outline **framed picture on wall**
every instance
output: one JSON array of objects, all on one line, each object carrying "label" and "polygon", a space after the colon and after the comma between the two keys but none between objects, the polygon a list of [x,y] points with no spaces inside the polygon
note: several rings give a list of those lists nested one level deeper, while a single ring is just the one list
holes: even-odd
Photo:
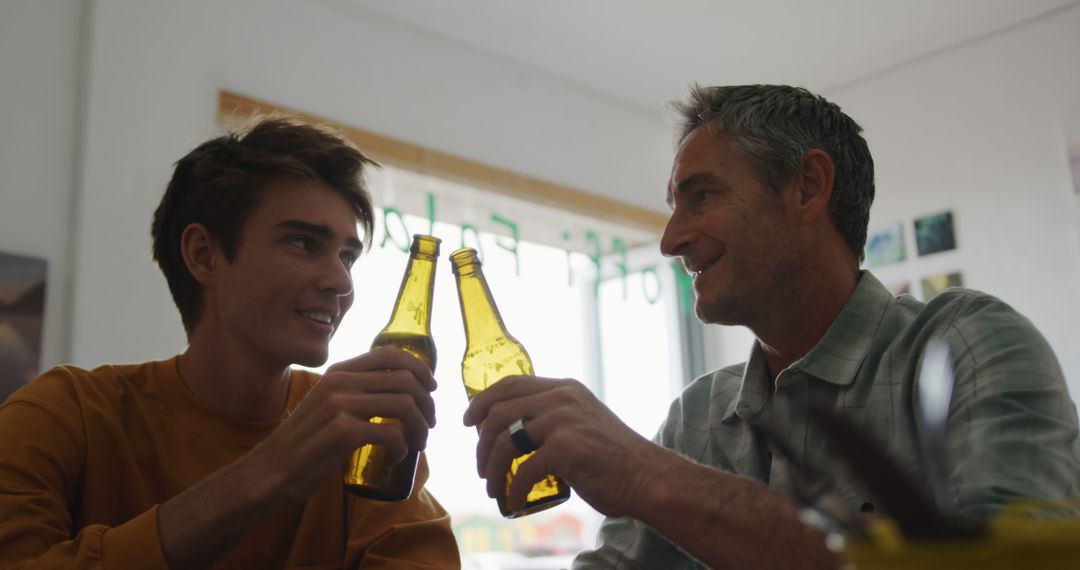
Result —
[{"label": "framed picture on wall", "polygon": [[1065,115],[1063,123],[1066,140],[1067,153],[1072,180],[1073,189],[1076,196],[1080,199],[1080,107],[1074,108]]},{"label": "framed picture on wall", "polygon": [[1080,196],[1080,142],[1078,142],[1069,148],[1069,160],[1074,192],[1078,196]]},{"label": "framed picture on wall", "polygon": [[896,222],[869,233],[867,240],[865,256],[867,267],[875,268],[903,261],[906,256],[902,223]]},{"label": "framed picture on wall", "polygon": [[916,219],[914,223],[917,249],[919,256],[923,256],[956,249],[956,242],[953,221],[953,215],[951,211],[944,212]]},{"label": "framed picture on wall", "polygon": [[952,287],[963,287],[963,275],[959,272],[949,272],[930,276],[923,278],[921,283],[922,287],[923,301],[928,302],[946,289]]},{"label": "framed picture on wall", "polygon": [[4,400],[14,391],[37,375],[39,371],[44,314],[46,282],[46,263],[45,259],[9,254],[0,252],[0,401]]}]

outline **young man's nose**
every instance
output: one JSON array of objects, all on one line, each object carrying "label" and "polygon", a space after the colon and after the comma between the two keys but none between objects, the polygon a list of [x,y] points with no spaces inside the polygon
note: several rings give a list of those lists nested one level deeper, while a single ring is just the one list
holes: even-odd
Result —
[{"label": "young man's nose", "polygon": [[339,260],[335,260],[328,263],[323,269],[318,278],[316,285],[320,290],[331,291],[339,295],[349,295],[352,291],[352,283],[351,270],[343,263]]}]

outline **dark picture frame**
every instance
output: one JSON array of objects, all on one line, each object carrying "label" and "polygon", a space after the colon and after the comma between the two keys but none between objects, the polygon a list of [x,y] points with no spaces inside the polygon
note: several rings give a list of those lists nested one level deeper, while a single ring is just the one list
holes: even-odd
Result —
[{"label": "dark picture frame", "polygon": [[956,249],[956,241],[953,215],[952,211],[947,211],[914,220],[915,233],[918,255],[923,256]]},{"label": "dark picture frame", "polygon": [[44,322],[47,264],[45,259],[0,252],[0,401],[4,400],[12,393],[39,373]]}]

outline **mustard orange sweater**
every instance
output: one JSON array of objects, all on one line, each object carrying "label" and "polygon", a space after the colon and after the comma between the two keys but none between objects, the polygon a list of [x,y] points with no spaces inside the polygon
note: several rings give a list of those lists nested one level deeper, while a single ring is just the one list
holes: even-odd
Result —
[{"label": "mustard orange sweater", "polygon": [[[224,416],[202,405],[179,379],[175,358],[135,365],[107,366],[88,371],[72,367],[55,367],[15,393],[0,408],[0,568],[46,568],[165,569],[156,526],[156,506],[247,452],[281,422],[251,423]],[[231,549],[214,568],[388,568],[443,569],[461,566],[446,512],[422,487],[429,473],[422,459],[414,493],[406,503],[390,503],[362,500],[344,492],[339,476],[331,477],[308,501],[273,516]],[[320,376],[294,370],[289,391],[287,410],[295,408]]]}]

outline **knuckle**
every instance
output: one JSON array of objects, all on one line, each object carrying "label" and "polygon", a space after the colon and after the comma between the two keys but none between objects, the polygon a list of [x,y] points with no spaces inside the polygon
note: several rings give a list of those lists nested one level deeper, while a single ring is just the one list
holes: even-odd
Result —
[{"label": "knuckle", "polygon": [[339,410],[334,416],[329,423],[329,426],[332,431],[339,433],[347,433],[351,431],[353,427],[353,417],[343,410]]},{"label": "knuckle", "polygon": [[489,407],[488,416],[488,421],[494,418],[503,418],[507,413],[507,404],[504,402],[497,402]]},{"label": "knuckle", "polygon": [[396,406],[406,409],[410,407],[415,407],[416,403],[412,395],[405,393],[394,393],[391,398]]},{"label": "knuckle", "polygon": [[587,420],[595,417],[595,413],[590,410],[584,410],[579,406],[564,402],[562,405],[554,406],[549,411],[553,423],[558,426],[569,425],[575,425]]},{"label": "knuckle", "polygon": [[544,444],[551,448],[564,449],[566,448],[568,443],[570,443],[567,439],[568,437],[565,432],[561,430],[557,430],[549,435],[545,441]]},{"label": "knuckle", "polygon": [[335,371],[331,373],[329,372],[323,376],[320,382],[324,390],[333,393],[340,392],[345,385],[346,387],[346,373],[343,371]]},{"label": "knuckle", "polygon": [[332,393],[326,397],[322,405],[331,410],[338,412],[343,412],[346,408],[344,401],[346,399],[339,393]]}]

